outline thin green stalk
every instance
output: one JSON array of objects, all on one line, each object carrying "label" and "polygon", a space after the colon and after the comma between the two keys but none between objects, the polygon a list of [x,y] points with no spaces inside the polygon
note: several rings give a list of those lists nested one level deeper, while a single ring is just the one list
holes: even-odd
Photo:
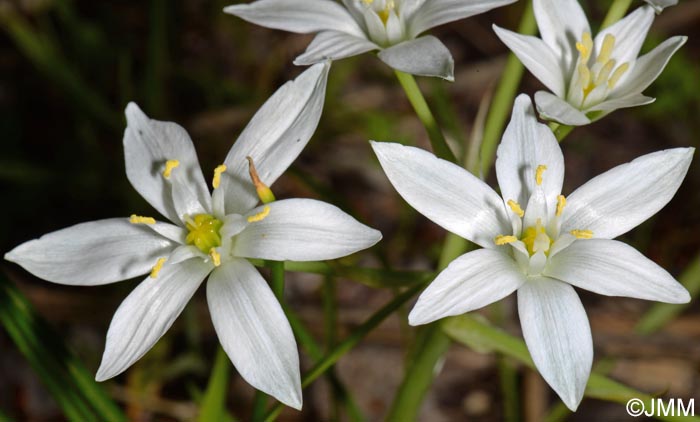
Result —
[{"label": "thin green stalk", "polygon": [[553,132],[558,142],[562,142],[570,133],[574,128],[574,126],[564,125],[554,122],[550,122],[549,125],[550,130]]},{"label": "thin green stalk", "polygon": [[457,159],[447,144],[443,134],[436,121],[420,89],[413,76],[410,74],[395,70],[396,75],[407,96],[415,111],[417,116],[422,123],[428,133],[433,151],[435,155],[441,158],[457,164]]},{"label": "thin green stalk", "polygon": [[[365,336],[379,325],[389,316],[404,304],[413,298],[424,286],[422,283],[409,288],[397,296],[386,305],[376,312],[366,321],[356,329],[344,340],[334,347],[332,351],[321,360],[308,372],[302,377],[302,387],[306,387],[323,374],[330,368],[346,353],[361,341]],[[268,413],[264,422],[270,422],[275,420],[284,406],[278,402]]]},{"label": "thin green stalk", "polygon": [[632,0],[613,0],[613,2],[609,9],[603,22],[601,25],[601,29],[604,29],[611,25],[615,23],[624,17],[632,2]]},{"label": "thin green stalk", "polygon": [[284,296],[285,278],[285,263],[281,261],[266,261],[266,266],[271,269],[271,283],[272,289],[279,302],[283,303]]},{"label": "thin green stalk", "polygon": [[[311,358],[315,362],[320,361],[323,357],[323,352],[320,346],[316,342],[313,337],[304,326],[299,317],[293,311],[285,308],[285,312],[289,321],[295,336],[303,349]],[[344,404],[352,422],[360,422],[366,420],[351,394],[344,385],[333,372],[329,372],[328,377],[332,387],[335,390],[339,400]]]},{"label": "thin green stalk", "polygon": [[198,419],[200,422],[217,421],[223,420],[226,413],[225,403],[230,373],[230,365],[228,357],[222,347],[218,345],[216,353],[214,364],[208,384],[201,403],[200,412]]},{"label": "thin green stalk", "polygon": [[[498,352],[515,359],[532,369],[536,369],[524,341],[490,324],[483,318],[478,315],[468,314],[447,319],[443,324],[443,330],[454,340],[476,350],[480,350]],[[618,382],[614,381],[599,373],[595,372],[590,375],[586,390],[587,397],[625,404],[632,398],[638,398],[644,401],[647,409],[649,408],[652,397],[642,392],[637,391]],[[700,421],[700,418],[673,417],[661,416],[660,420],[672,422],[683,420],[688,421]]]},{"label": "thin green stalk", "polygon": [[[635,328],[636,332],[643,335],[648,335],[657,331],[688,307],[691,303],[685,304],[676,304],[654,303],[646,313],[639,321]],[[696,298],[700,293],[700,256],[698,256],[682,274],[679,278],[680,283],[689,291],[691,298]]]},{"label": "thin green stalk", "polygon": [[[493,164],[497,146],[500,141],[506,121],[508,117],[524,71],[523,65],[513,53],[509,53],[507,61],[495,93],[493,101],[485,125],[480,157],[481,169],[484,179],[487,176]],[[532,1],[528,1],[527,5],[516,32],[526,35],[533,35],[537,28],[532,5]]]},{"label": "thin green stalk", "polygon": [[[336,342],[337,314],[337,307],[335,285],[335,281],[330,277],[325,277],[322,289],[324,324],[325,351],[328,352],[332,349]],[[339,399],[339,395],[334,386],[329,391],[331,406],[331,420],[339,420],[341,411]],[[328,375],[334,374],[334,368],[328,371]]]}]

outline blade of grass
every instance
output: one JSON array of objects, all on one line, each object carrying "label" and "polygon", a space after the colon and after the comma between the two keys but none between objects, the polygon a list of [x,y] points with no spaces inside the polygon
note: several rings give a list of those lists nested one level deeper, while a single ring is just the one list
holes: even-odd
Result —
[{"label": "blade of grass", "polygon": [[227,390],[230,374],[230,363],[228,357],[220,344],[217,348],[214,364],[210,378],[201,403],[200,412],[198,419],[200,422],[217,421],[223,420],[226,414],[226,400]]},{"label": "blade of grass", "polygon": [[[493,326],[480,316],[472,314],[461,315],[463,316],[447,318],[442,324],[442,328],[450,338],[475,350],[488,350],[500,353],[515,359],[532,369],[536,369],[528,351],[524,341],[509,334],[499,328]],[[590,376],[586,390],[587,397],[625,404],[632,398],[637,398],[643,400],[648,409],[653,397],[645,393],[637,391],[605,376],[594,372]],[[675,421],[681,420],[692,421],[700,421],[700,418],[687,418],[661,416],[657,418],[664,421]]]},{"label": "blade of grass", "polygon": [[0,274],[0,320],[15,344],[41,379],[69,420],[96,420],[122,422],[127,419],[119,407],[111,400],[102,387],[95,382],[92,373],[88,372],[79,360],[70,353],[58,334],[34,311],[31,305],[16,287],[8,281],[4,275]]}]

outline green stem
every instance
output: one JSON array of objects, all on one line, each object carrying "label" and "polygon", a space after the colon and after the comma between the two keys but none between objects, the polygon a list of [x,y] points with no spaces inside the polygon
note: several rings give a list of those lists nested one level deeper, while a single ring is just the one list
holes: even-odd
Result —
[{"label": "green stem", "polygon": [[[639,321],[634,330],[639,334],[648,335],[658,330],[689,306],[691,304],[677,304],[655,303]],[[679,278],[680,283],[689,291],[692,298],[697,297],[700,293],[700,256],[698,256],[682,274]]]},{"label": "green stem", "polygon": [[553,132],[558,142],[562,142],[570,133],[574,128],[574,126],[565,125],[554,122],[550,122],[549,125],[550,130]]},{"label": "green stem", "polygon": [[623,18],[630,6],[633,0],[614,0],[608,11],[601,26],[601,30],[606,28],[611,25]]},{"label": "green stem", "polygon": [[[480,157],[482,174],[485,179],[493,164],[497,146],[500,141],[506,121],[508,117],[524,71],[523,65],[514,54],[510,53],[495,93],[493,101],[485,125]],[[527,5],[519,25],[517,32],[524,35],[533,35],[537,28],[533,10],[532,1],[528,1]]]},{"label": "green stem", "polygon": [[285,276],[285,263],[282,261],[266,261],[266,266],[271,269],[271,283],[272,289],[279,302],[282,303],[284,298]]},{"label": "green stem", "polygon": [[[343,341],[334,347],[332,351],[321,360],[308,372],[302,377],[302,387],[306,387],[323,374],[330,368],[346,353],[356,345],[371,331],[375,328],[394,312],[404,304],[410,300],[425,286],[421,283],[410,288],[397,296],[390,302],[375,313],[365,322],[356,329]],[[277,403],[268,413],[265,418],[265,422],[270,422],[275,420],[283,408],[283,404]]]},{"label": "green stem", "polygon": [[449,147],[432,113],[413,76],[410,74],[395,70],[396,75],[416,113],[428,133],[433,151],[435,155],[441,158],[457,164],[457,159]]},{"label": "green stem", "polygon": [[214,364],[202,402],[198,419],[200,422],[215,421],[219,421],[223,420],[226,413],[225,403],[230,372],[230,365],[228,357],[222,347],[218,345],[216,353]]}]

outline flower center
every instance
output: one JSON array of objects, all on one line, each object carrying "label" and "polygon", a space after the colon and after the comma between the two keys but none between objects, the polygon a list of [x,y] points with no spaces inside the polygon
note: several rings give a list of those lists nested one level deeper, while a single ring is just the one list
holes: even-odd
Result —
[{"label": "flower center", "polygon": [[386,25],[388,20],[390,16],[392,11],[396,10],[396,5],[395,0],[361,0],[365,5],[370,7],[380,18],[386,27]]},{"label": "flower center", "polygon": [[208,214],[200,214],[186,218],[186,227],[188,231],[186,238],[186,243],[195,246],[201,251],[206,254],[210,254],[211,250],[218,247],[222,244],[220,232],[223,222]]},{"label": "flower center", "polygon": [[538,252],[543,251],[547,256],[553,241],[548,235],[540,219],[538,219],[536,225],[526,228],[523,232],[520,240],[524,243],[529,254],[531,256]]},{"label": "flower center", "polygon": [[582,95],[582,103],[586,101],[591,93],[600,88],[601,93],[595,96],[600,100],[604,99],[609,91],[613,89],[622,76],[626,73],[629,68],[629,63],[617,64],[616,60],[611,58],[616,42],[615,37],[611,34],[606,34],[601,47],[593,64],[589,65],[594,46],[590,33],[584,31],[581,41],[576,43],[576,48],[579,52],[579,60],[573,82]]}]

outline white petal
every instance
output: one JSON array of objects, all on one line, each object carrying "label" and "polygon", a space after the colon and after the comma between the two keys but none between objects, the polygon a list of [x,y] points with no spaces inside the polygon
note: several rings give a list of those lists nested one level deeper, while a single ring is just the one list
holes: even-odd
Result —
[{"label": "white petal", "polygon": [[130,224],[128,219],[119,218],[84,223],[44,235],[40,238],[23,243],[5,255],[5,259],[16,263],[38,277],[56,283],[71,285],[100,285],[132,278],[149,272],[159,258],[167,256],[176,244],[156,234],[145,226]]},{"label": "white petal", "polygon": [[404,72],[420,76],[439,77],[450,81],[454,81],[454,62],[450,52],[444,44],[436,38],[432,36],[424,36],[419,38],[406,41],[380,51],[378,55],[381,60],[394,69]]},{"label": "white petal", "polygon": [[562,124],[574,126],[588,125],[591,121],[585,114],[562,99],[545,91],[538,91],[535,95],[535,101],[538,112],[544,119],[558,122]]},{"label": "white petal", "polygon": [[296,409],[302,409],[302,397],[298,351],[291,327],[279,303],[265,281],[253,266],[245,260],[239,259],[224,264],[213,272],[207,284],[207,299],[213,323],[221,344],[241,376],[255,388],[272,396],[281,402]]},{"label": "white petal", "polygon": [[96,376],[97,381],[107,380],[123,372],[145,354],[168,330],[211,269],[211,266],[198,259],[192,259],[178,264],[165,264],[156,278],[148,277],[137,286],[122,303],[114,315],[107,334],[106,345],[101,364]]},{"label": "white petal", "polygon": [[522,207],[526,207],[536,187],[536,169],[540,164],[548,167],[543,174],[542,188],[547,202],[547,207],[550,211],[555,209],[558,196],[561,192],[564,176],[564,161],[562,152],[556,139],[549,128],[545,125],[538,122],[530,99],[526,94],[522,94],[515,99],[511,120],[505,131],[497,151],[496,168],[497,176],[502,195],[505,200],[516,200]]},{"label": "white petal", "polygon": [[630,246],[618,241],[603,239],[590,239],[575,242],[551,258],[544,274],[589,291],[608,296],[622,296],[671,303],[686,303],[690,301],[689,292],[665,270]]},{"label": "white petal", "polygon": [[181,163],[172,173],[180,173],[191,188],[204,209],[210,209],[210,195],[191,140],[185,129],[175,123],[149,119],[134,102],[127,104],[125,112],[128,124],[124,134],[124,148],[127,177],[135,189],[160,213],[175,223],[180,223],[180,217],[173,205],[170,183],[162,175],[167,160],[177,160]]},{"label": "white petal", "polygon": [[547,383],[552,387],[569,409],[575,411],[583,396],[592,365],[593,351],[590,327],[585,311],[575,291],[570,285],[548,278],[531,278],[518,291],[518,309],[523,335],[535,365]]},{"label": "white petal", "polygon": [[233,255],[243,257],[277,260],[308,261],[334,259],[348,255],[372,246],[381,239],[381,233],[362,224],[335,206],[317,200],[305,199],[288,199],[273,202],[267,205],[256,208],[251,214],[261,213],[269,205],[269,213],[262,221],[250,223],[235,239]]},{"label": "white petal", "polygon": [[146,225],[144,226],[152,230],[162,236],[179,244],[183,244],[186,242],[187,230],[179,226],[167,223],[156,221],[155,224]]},{"label": "white petal", "polygon": [[590,32],[589,24],[584,12],[577,0],[533,0],[533,7],[540,34],[545,43],[554,51],[556,56],[560,58],[559,67],[565,71],[566,79],[572,74],[574,65],[578,55],[574,45],[580,40],[584,32]]},{"label": "white petal", "polygon": [[640,50],[650,28],[654,18],[654,11],[649,7],[645,6],[637,9],[624,18],[597,34],[594,41],[596,51],[600,53],[604,39],[607,34],[612,34],[615,38],[615,42],[611,57],[619,64],[630,62],[631,65],[636,60]]},{"label": "white petal", "polygon": [[398,192],[409,204],[422,214],[445,229],[486,248],[495,248],[494,240],[496,236],[510,232],[512,227],[501,197],[486,184],[464,169],[452,163],[438,158],[429,152],[413,147],[408,147],[395,143],[371,142],[373,148],[387,177]]},{"label": "white petal", "polygon": [[247,4],[232,5],[224,8],[224,12],[237,16],[249,22],[265,27],[298,33],[311,33],[326,30],[333,30],[345,32],[357,36],[362,36],[362,31],[347,9],[331,0],[260,0]]},{"label": "white petal", "polygon": [[386,29],[383,21],[372,8],[365,8],[363,14],[368,36],[369,39],[378,44],[384,46],[388,44]]},{"label": "white petal", "polygon": [[499,27],[494,24],[493,28],[497,35],[501,40],[518,58],[528,70],[550,90],[559,97],[564,97],[565,94],[564,71],[559,64],[559,58],[545,42],[537,37],[522,35]]},{"label": "white petal", "polygon": [[359,37],[341,32],[331,30],[318,33],[302,55],[298,56],[294,61],[294,65],[307,65],[329,60],[337,60],[375,50],[380,48],[377,45],[363,37]]},{"label": "white petal", "polygon": [[410,16],[409,27],[409,33],[410,37],[414,37],[423,32],[431,28],[447,23],[466,18],[485,12],[494,8],[513,3],[515,0],[430,0],[425,2]]},{"label": "white petal", "polygon": [[257,204],[258,198],[249,175],[247,156],[252,157],[262,182],[270,186],[288,167],[292,163],[307,144],[314,132],[320,119],[324,103],[327,77],[330,66],[328,62],[314,65],[300,75],[293,81],[289,81],[277,90],[258,111],[235,142],[225,160],[227,171],[222,174],[221,184],[214,194],[224,194],[226,214],[235,213],[244,214]]},{"label": "white petal", "polygon": [[615,238],[642,223],[657,212],[671,200],[686,175],[695,148],[675,148],[645,155],[625,164],[616,167],[592,179],[572,193],[567,199],[567,205],[564,209],[562,231],[567,233],[571,230],[591,230],[596,238]]},{"label": "white petal", "polygon": [[661,73],[675,52],[688,41],[686,36],[677,36],[668,39],[651,51],[637,59],[629,73],[612,92],[610,96],[621,97],[626,97],[632,94],[638,94],[645,90]]},{"label": "white petal", "polygon": [[[646,105],[654,102],[656,98],[647,97],[641,94],[632,94],[625,97],[609,99],[590,108],[586,111],[603,111],[608,113],[618,109]],[[596,120],[601,119],[598,116]]]},{"label": "white petal", "polygon": [[445,317],[463,314],[483,307],[499,300],[509,295],[526,282],[526,278],[516,263],[511,257],[500,251],[489,249],[481,249],[465,254],[451,262],[423,292],[409,315],[409,323],[414,326],[429,323]]}]

